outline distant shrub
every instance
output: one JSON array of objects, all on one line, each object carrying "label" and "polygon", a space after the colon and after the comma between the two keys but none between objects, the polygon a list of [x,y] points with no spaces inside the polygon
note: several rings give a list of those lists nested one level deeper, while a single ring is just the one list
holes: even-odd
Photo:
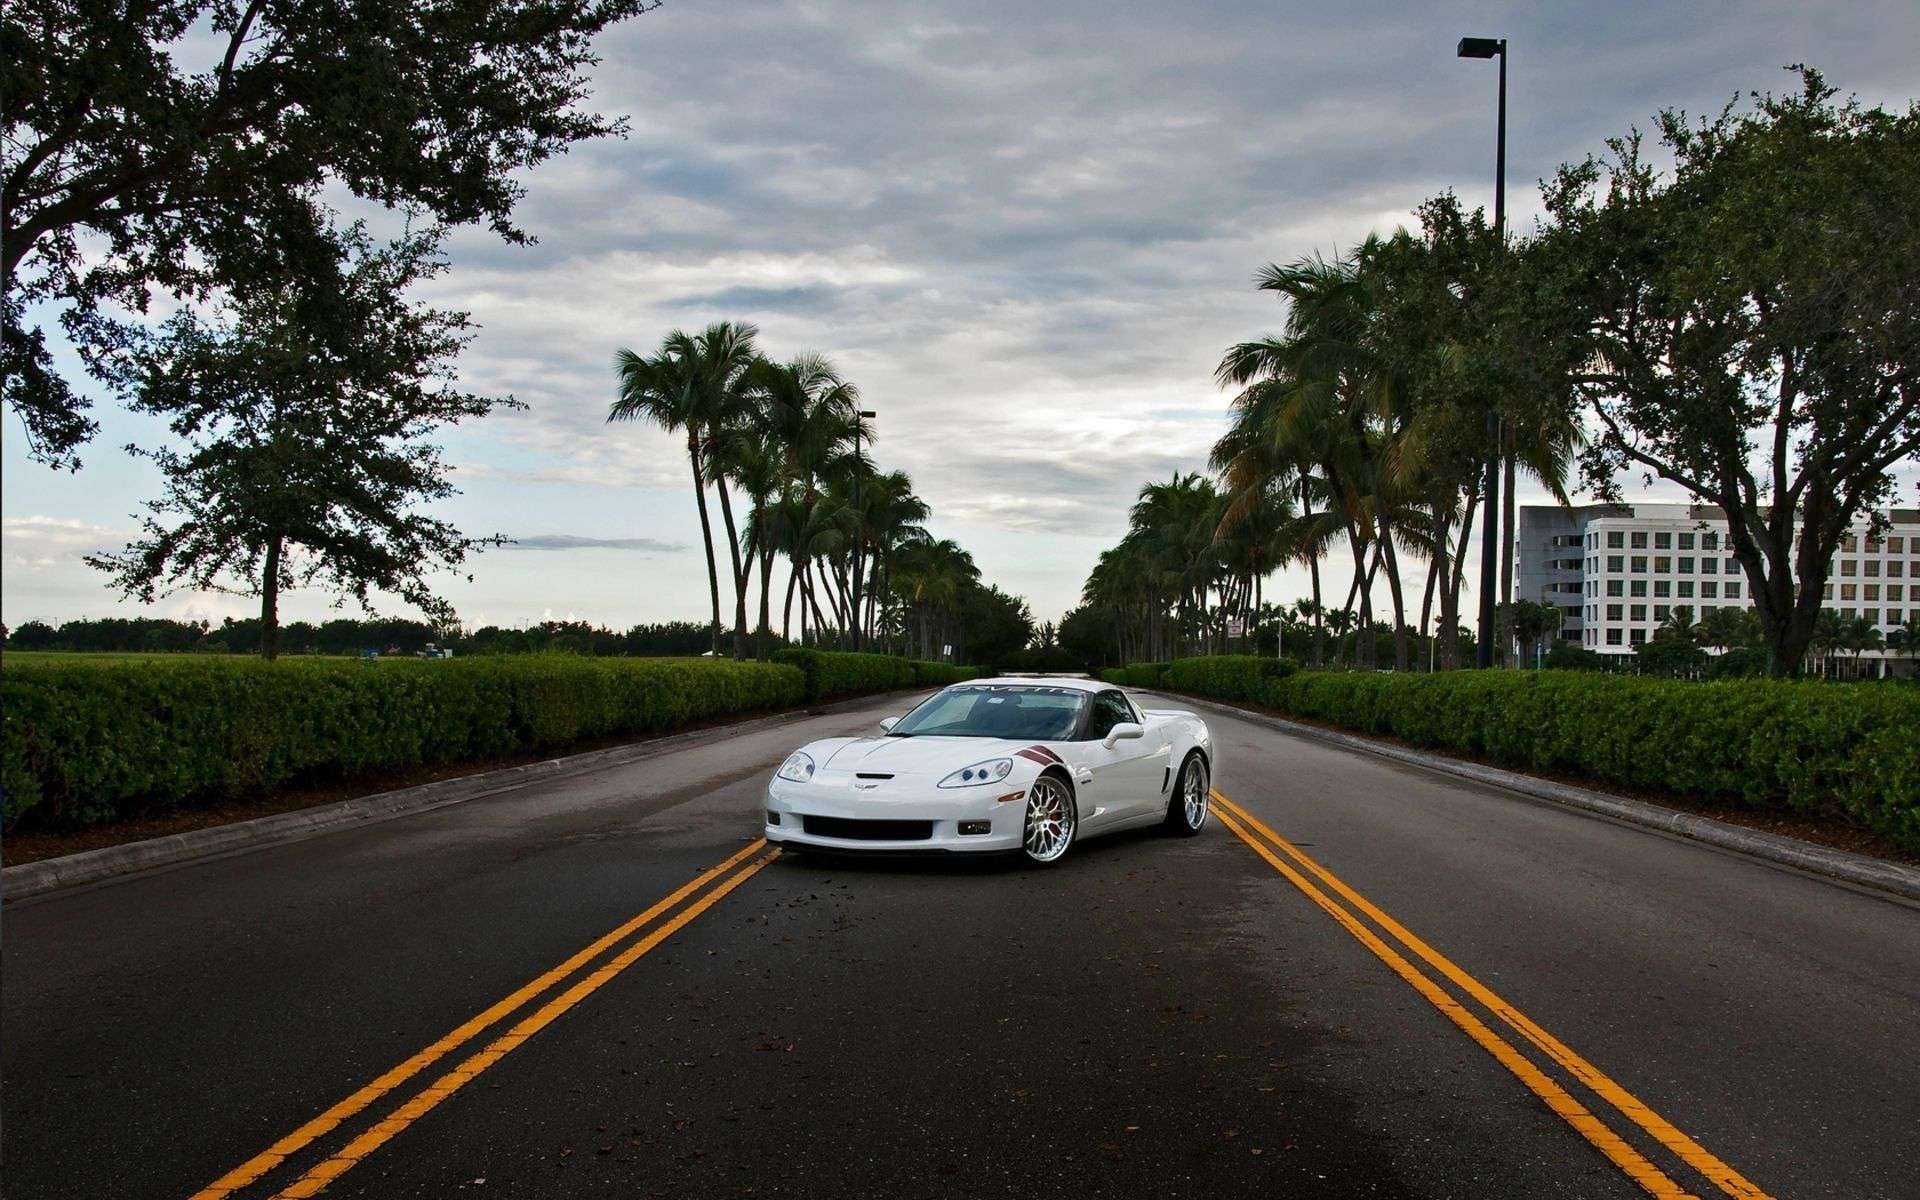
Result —
[{"label": "distant shrub", "polygon": [[1737,806],[1835,816],[1870,828],[1908,849],[1920,850],[1920,687],[1761,679],[1699,682],[1560,671],[1461,671],[1414,675],[1298,671],[1250,680],[1245,668],[1217,659],[1176,660],[1168,669],[1169,687],[1199,695],[1252,703],[1297,717],[1534,771]]},{"label": "distant shrub", "polygon": [[793,648],[774,652],[773,661],[798,667],[805,677],[805,700],[814,702],[883,691],[942,686],[978,676],[973,668],[879,654],[829,651]]},{"label": "distant shrub", "polygon": [[1107,669],[1100,674],[1103,681],[1125,686],[1150,688],[1163,686],[1166,672],[1169,664],[1163,663],[1137,663],[1122,667]]}]

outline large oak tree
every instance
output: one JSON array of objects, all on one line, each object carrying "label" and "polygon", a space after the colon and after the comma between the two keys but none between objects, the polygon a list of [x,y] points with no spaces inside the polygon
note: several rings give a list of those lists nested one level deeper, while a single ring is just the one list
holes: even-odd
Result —
[{"label": "large oak tree", "polygon": [[279,596],[286,588],[316,584],[371,611],[377,592],[401,598],[439,622],[451,619],[451,608],[430,587],[433,572],[459,566],[469,551],[502,538],[471,538],[417,507],[453,494],[439,449],[423,440],[437,428],[517,403],[463,392],[445,382],[457,353],[470,336],[468,317],[408,300],[407,287],[442,270],[438,229],[408,232],[384,245],[356,225],[333,235],[344,249],[332,270],[296,284],[273,279],[233,291],[215,318],[184,310],[142,341],[123,363],[121,383],[136,410],[163,417],[185,447],[139,451],[160,466],[165,490],[144,520],[144,535],[122,552],[89,558],[126,594],[147,602],[181,586],[260,597],[262,654],[271,659],[278,650]]},{"label": "large oak tree", "polygon": [[526,240],[511,218],[522,171],[581,141],[618,132],[621,123],[582,109],[594,35],[611,23],[651,8],[658,0],[168,0],[131,6],[72,0],[8,4],[0,21],[0,91],[4,91],[5,137],[0,166],[0,265],[5,269],[0,391],[22,421],[37,458],[69,467],[94,428],[86,400],[56,368],[41,321],[53,313],[90,369],[106,373],[137,335],[137,320],[156,292],[196,297],[274,272],[297,276],[332,253],[311,200],[334,187],[376,204],[422,211],[442,225],[484,223],[510,241]]},{"label": "large oak tree", "polygon": [[1801,67],[1802,88],[1794,94],[1756,96],[1750,108],[1698,121],[1670,111],[1657,118],[1657,135],[1673,166],[1661,171],[1637,134],[1610,141],[1608,157],[1564,168],[1546,189],[1551,221],[1534,253],[1545,255],[1577,320],[1586,351],[1573,375],[1597,431],[1582,463],[1588,486],[1615,499],[1622,474],[1667,480],[1727,514],[1731,551],[1744,569],[1775,675],[1797,670],[1813,635],[1832,558],[1846,530],[1893,498],[1895,466],[1920,448],[1920,107],[1897,113],[1840,101],[1818,73]]}]

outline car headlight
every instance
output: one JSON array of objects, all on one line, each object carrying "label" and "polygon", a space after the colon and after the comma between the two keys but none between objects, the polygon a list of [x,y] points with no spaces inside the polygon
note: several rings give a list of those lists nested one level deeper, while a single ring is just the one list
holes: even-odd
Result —
[{"label": "car headlight", "polygon": [[950,774],[940,781],[938,787],[945,788],[974,786],[997,782],[1007,777],[1013,766],[1011,758],[998,758],[970,765]]},{"label": "car headlight", "polygon": [[811,757],[803,752],[795,752],[781,765],[776,774],[779,779],[791,782],[804,783],[810,781],[817,767]]}]

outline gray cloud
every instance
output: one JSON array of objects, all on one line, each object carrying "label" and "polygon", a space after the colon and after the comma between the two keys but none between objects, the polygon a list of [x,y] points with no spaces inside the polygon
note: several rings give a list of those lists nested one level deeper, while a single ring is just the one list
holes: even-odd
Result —
[{"label": "gray cloud", "polygon": [[559,551],[589,549],[607,549],[653,553],[677,553],[686,549],[685,545],[648,538],[610,538],[555,534],[516,537],[504,549]]}]

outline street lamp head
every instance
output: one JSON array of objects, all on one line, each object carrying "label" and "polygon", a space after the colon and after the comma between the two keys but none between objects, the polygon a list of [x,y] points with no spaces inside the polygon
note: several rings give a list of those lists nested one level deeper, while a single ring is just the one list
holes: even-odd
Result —
[{"label": "street lamp head", "polygon": [[1505,49],[1505,39],[1462,37],[1458,43],[1457,50],[1457,57],[1466,58],[1489,59],[1503,54]]}]

